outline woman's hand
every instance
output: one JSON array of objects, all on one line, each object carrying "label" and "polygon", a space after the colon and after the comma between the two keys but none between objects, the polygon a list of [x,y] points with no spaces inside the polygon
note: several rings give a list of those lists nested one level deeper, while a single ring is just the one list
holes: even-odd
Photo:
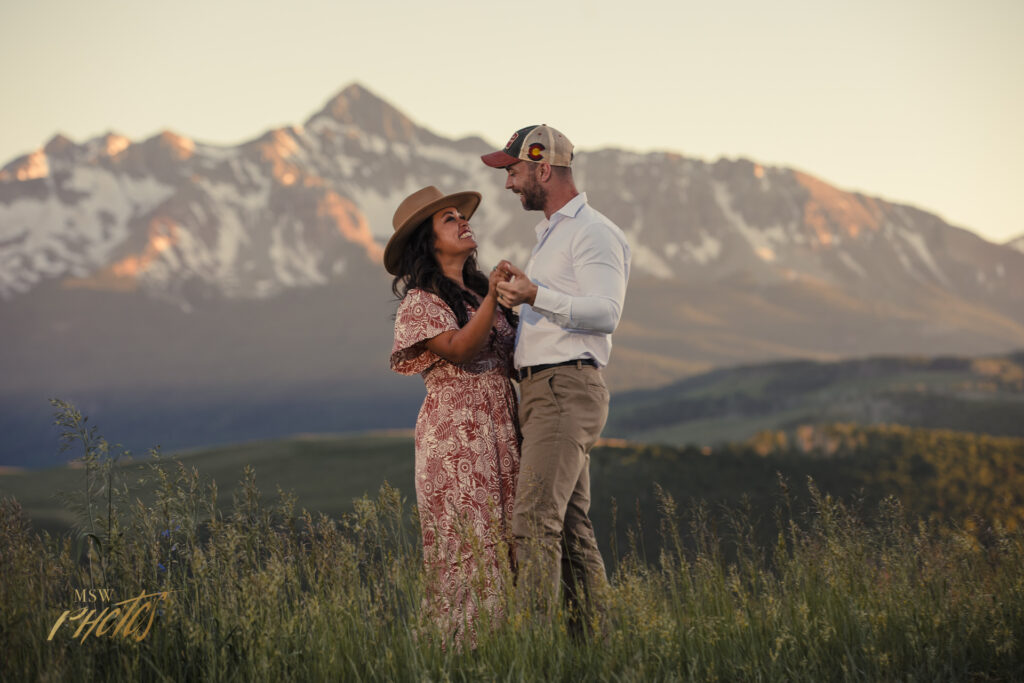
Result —
[{"label": "woman's hand", "polygon": [[497,289],[497,285],[508,281],[511,276],[510,273],[499,266],[493,269],[489,276],[489,285],[487,297],[497,299],[498,292]]}]

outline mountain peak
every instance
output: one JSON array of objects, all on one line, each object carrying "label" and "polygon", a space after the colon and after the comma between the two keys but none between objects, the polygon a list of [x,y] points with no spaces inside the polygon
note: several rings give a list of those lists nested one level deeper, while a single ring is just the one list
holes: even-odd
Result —
[{"label": "mountain peak", "polygon": [[110,130],[102,139],[103,149],[106,154],[111,157],[115,156],[132,144],[128,138]]},{"label": "mountain peak", "polygon": [[46,144],[43,149],[48,156],[55,156],[74,148],[75,144],[70,138],[61,133],[56,133]]},{"label": "mountain peak", "polygon": [[352,82],[341,90],[335,97],[335,99],[339,97],[346,96],[354,98],[358,98],[363,96],[376,97],[375,95],[361,84],[357,82]]},{"label": "mountain peak", "polygon": [[416,140],[421,129],[409,118],[392,105],[374,94],[358,83],[351,83],[326,103],[323,109],[306,121],[306,127],[316,119],[327,117],[342,124],[355,126],[367,132],[378,134],[392,141],[411,142]]},{"label": "mountain peak", "polygon": [[[147,140],[146,144],[159,147],[168,151],[179,160],[185,160],[194,155],[196,142],[171,130],[164,130]],[[127,146],[124,141],[115,139],[113,142],[115,149],[119,147],[122,149]]]}]

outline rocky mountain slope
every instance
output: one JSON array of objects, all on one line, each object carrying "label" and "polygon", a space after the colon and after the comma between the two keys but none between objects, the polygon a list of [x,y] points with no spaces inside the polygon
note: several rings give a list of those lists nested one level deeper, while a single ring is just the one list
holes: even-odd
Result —
[{"label": "rocky mountain slope", "polygon": [[[146,395],[183,420],[199,404],[218,422],[252,426],[256,400],[272,415],[278,406],[327,400],[347,415],[350,397],[370,392],[382,405],[413,405],[422,388],[417,379],[396,378],[386,369],[394,304],[379,259],[399,199],[427,183],[449,190],[479,188],[485,199],[473,221],[484,265],[504,257],[522,264],[529,254],[538,214],[526,214],[503,188],[504,174],[484,167],[477,157],[494,146],[476,137],[452,141],[436,135],[360,85],[351,85],[300,125],[278,129],[234,148],[204,144],[169,131],[139,142],[112,133],[78,144],[58,134],[43,147],[0,168],[0,377],[0,404],[13,427],[0,443],[3,454],[39,448],[9,435],[24,433],[46,396],[80,397],[115,418]],[[872,353],[994,353],[1024,346],[1024,252],[995,244],[919,209],[840,190],[803,172],[739,159],[708,162],[671,153],[638,154],[614,149],[590,150],[580,141],[576,178],[594,205],[628,233],[634,250],[633,275],[608,377],[613,389],[656,386],[716,366],[778,358],[830,359]],[[205,422],[168,430],[168,434],[217,433]],[[352,428],[335,413],[309,429]],[[403,425],[414,409],[374,412]]]}]

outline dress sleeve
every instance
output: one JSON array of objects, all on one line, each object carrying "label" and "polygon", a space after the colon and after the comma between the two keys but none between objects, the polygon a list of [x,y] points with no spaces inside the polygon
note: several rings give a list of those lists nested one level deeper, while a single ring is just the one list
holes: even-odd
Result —
[{"label": "dress sleeve", "polygon": [[398,307],[395,320],[394,342],[390,359],[390,368],[398,373],[409,375],[424,372],[441,358],[427,349],[424,342],[446,331],[459,329],[455,315],[440,297],[419,289],[412,289],[407,294]]}]

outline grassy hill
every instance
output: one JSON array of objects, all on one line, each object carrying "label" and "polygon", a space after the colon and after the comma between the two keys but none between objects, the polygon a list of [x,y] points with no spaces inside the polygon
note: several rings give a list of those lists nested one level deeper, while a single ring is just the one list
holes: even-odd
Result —
[{"label": "grassy hill", "polygon": [[[220,489],[222,509],[230,508],[232,491],[243,478],[245,465],[252,465],[265,502],[275,498],[278,489],[296,492],[300,506],[336,517],[352,509],[352,500],[365,494],[375,495],[382,483],[386,481],[412,495],[413,441],[409,435],[383,433],[357,436],[302,436],[281,440],[257,441],[207,449],[199,449],[163,456],[158,460],[143,457],[119,461],[113,471],[118,480],[128,483],[142,500],[151,505],[157,484],[153,479],[152,466],[160,461],[173,474],[178,461],[187,469],[196,468],[204,487],[215,481]],[[57,532],[70,528],[76,515],[62,501],[61,493],[79,493],[84,490],[86,475],[84,468],[71,466],[38,470],[9,469],[0,472],[0,497],[14,496],[37,527]]]},{"label": "grassy hill", "polygon": [[780,362],[718,370],[653,390],[614,394],[605,435],[642,442],[703,445],[742,441],[764,430],[790,430],[800,425],[845,422],[864,424],[894,424],[1011,436],[1024,436],[1024,351],[1001,357],[975,358],[939,357],[935,358],[885,357],[827,363],[807,361]]},{"label": "grassy hill", "polygon": [[[503,613],[480,620],[475,649],[452,646],[452,628],[423,609],[431,593],[416,534],[408,532],[408,512],[390,488],[340,519],[302,515],[288,500],[264,505],[250,478],[256,461],[256,482],[296,482],[296,503],[340,506],[346,496],[411,463],[410,439],[392,436],[257,443],[184,456],[148,491],[153,505],[133,506],[120,525],[99,529],[93,541],[39,538],[15,503],[0,499],[0,637],[11,646],[0,660],[0,680],[550,680],[762,680],[766,681],[1023,680],[1020,635],[1024,630],[1023,440],[942,431],[840,425],[802,433],[799,442],[770,431],[747,444],[719,449],[607,446],[594,453],[595,524],[601,537],[608,535],[612,496],[639,496],[646,531],[634,535],[636,554],[621,543],[603,546],[611,574],[603,618],[583,623],[601,631],[580,638],[569,613],[557,608],[553,620],[521,611],[511,595],[498,596]],[[686,495],[711,501],[709,510],[665,525],[667,542],[659,550],[650,543],[655,481],[686,506]],[[212,493],[200,486],[199,470],[234,476],[246,477],[236,504],[209,520]],[[861,490],[862,509],[816,493],[811,509],[801,512],[799,476],[809,475],[835,494]],[[44,498],[57,473],[69,484],[105,470],[99,469],[21,474],[22,491]],[[781,531],[764,537],[765,524],[772,525],[776,471],[789,478],[793,513],[783,512]],[[147,596],[153,627],[107,610],[134,596]],[[735,504],[746,495],[748,516],[724,515],[717,503]],[[897,492],[905,506],[888,499],[876,508],[871,501],[886,492]],[[110,468],[112,474],[138,474],[138,463]],[[104,618],[128,622],[120,636]],[[103,627],[85,632],[67,617]],[[501,584],[509,588],[513,579],[505,567]],[[84,588],[106,589],[91,599]],[[930,519],[919,525],[905,513]]]}]

